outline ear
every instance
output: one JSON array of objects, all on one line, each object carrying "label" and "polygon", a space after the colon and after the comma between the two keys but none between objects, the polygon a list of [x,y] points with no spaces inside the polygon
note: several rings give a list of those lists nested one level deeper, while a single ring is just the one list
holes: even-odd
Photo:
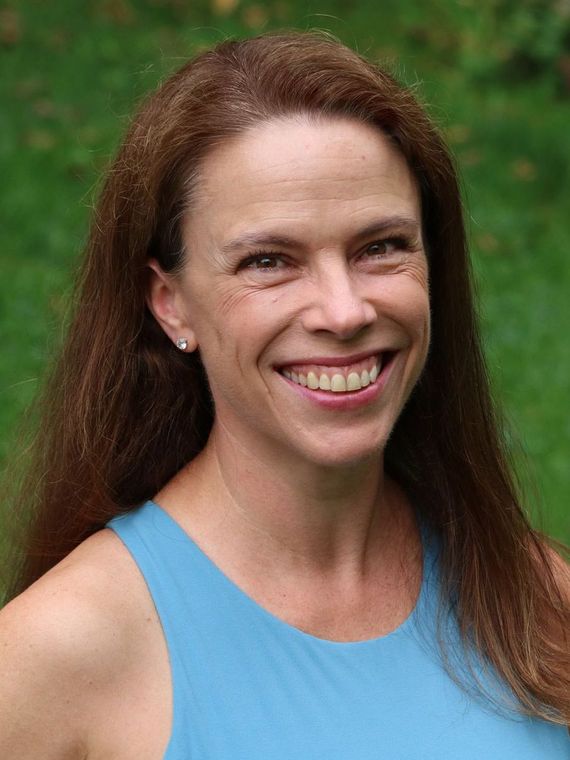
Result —
[{"label": "ear", "polygon": [[186,351],[191,352],[197,349],[198,345],[195,334],[190,324],[185,310],[183,306],[183,299],[179,282],[170,274],[164,271],[155,259],[147,261],[148,273],[148,281],[146,301],[149,308],[155,318],[169,338],[175,343],[180,338],[185,338],[187,342]]}]

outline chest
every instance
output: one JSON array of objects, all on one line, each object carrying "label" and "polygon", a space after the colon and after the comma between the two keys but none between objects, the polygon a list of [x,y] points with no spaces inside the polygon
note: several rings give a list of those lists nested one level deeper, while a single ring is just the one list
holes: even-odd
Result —
[{"label": "chest", "polygon": [[[136,618],[146,623],[134,625],[132,647],[145,655],[138,658],[137,665],[119,676],[110,693],[99,703],[94,705],[92,741],[88,760],[157,760],[163,758],[172,732],[173,722],[173,677],[167,641],[154,602],[140,573],[131,565],[128,573],[122,568],[124,579],[143,614]],[[251,592],[257,597],[254,602],[285,623],[318,638],[334,641],[357,641],[379,636],[396,627],[408,616],[413,606],[413,601],[407,588],[388,596],[380,594],[376,597],[340,608],[338,601],[325,592],[321,599],[297,598],[295,604],[287,603],[278,594]]]},{"label": "chest", "polygon": [[292,757],[337,760],[380,760],[387,757],[403,760],[479,760],[482,756],[494,760],[515,756],[521,760],[560,760],[569,756],[570,744],[562,729],[523,720],[506,720],[482,709],[444,676],[438,663],[421,658],[412,637],[402,646],[397,637],[388,637],[380,658],[370,652],[361,656],[343,649],[336,655],[329,648],[274,650],[267,658],[262,650],[268,643],[260,640],[257,652],[240,649],[231,658],[223,659],[205,675],[198,672],[194,688],[180,692],[184,708],[178,711],[173,742],[171,676],[160,627],[157,620],[149,629],[149,657],[137,677],[118,686],[115,702],[109,702],[104,734],[89,760],[183,760],[194,757],[206,760],[288,760]]},{"label": "chest", "polygon": [[[176,692],[173,696],[173,673],[163,629],[145,581],[134,565],[135,572],[121,575],[145,622],[134,629],[132,646],[141,654],[132,668],[118,678],[109,695],[94,708],[91,760],[187,760],[190,756],[207,760],[244,760],[325,757],[329,760],[380,760],[385,757],[424,760],[435,757],[441,760],[517,757],[521,760],[566,759],[570,747],[567,734],[545,724],[501,719],[473,702],[443,671],[436,649],[422,646],[436,643],[434,637],[416,636],[408,615],[414,600],[404,593],[405,604],[398,603],[396,590],[389,605],[381,594],[345,609],[329,600],[292,606],[281,603],[279,595],[259,597],[259,589],[247,588],[252,595],[249,604],[217,575],[220,594],[207,590],[200,601],[200,590],[211,577],[204,573],[190,598],[195,601],[174,639]],[[401,623],[402,631],[386,635]],[[432,616],[422,614],[418,619],[427,622]]]},{"label": "chest", "polygon": [[[165,755],[173,727],[173,676],[167,643],[160,619],[145,582],[139,573],[134,573],[125,581],[130,584],[130,591],[143,609],[145,624],[134,628],[132,647],[143,654],[136,667],[118,679],[104,702],[95,706],[93,740],[88,760],[161,760]],[[392,594],[383,593],[380,585],[377,593],[341,606],[338,599],[324,589],[320,598],[297,597],[294,604],[284,602],[282,595],[252,587],[247,590],[254,602],[284,623],[317,638],[340,642],[365,640],[384,635],[400,625],[412,611],[414,604],[414,591],[408,580],[404,589],[395,587]],[[419,586],[419,575],[414,583]]]}]

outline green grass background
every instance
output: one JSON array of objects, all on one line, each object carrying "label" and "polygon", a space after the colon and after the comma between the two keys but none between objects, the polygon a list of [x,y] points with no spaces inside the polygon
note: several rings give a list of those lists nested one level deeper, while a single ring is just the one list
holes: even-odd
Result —
[{"label": "green grass background", "polygon": [[[543,506],[542,528],[570,543],[570,520],[567,506],[570,489],[569,331],[570,311],[570,4],[565,0],[366,0],[248,2],[244,0],[107,0],[40,2],[14,0],[0,5],[0,137],[2,218],[0,228],[0,460],[9,466],[19,419],[38,388],[45,365],[59,343],[72,272],[82,247],[98,183],[139,98],[194,53],[232,35],[245,36],[276,28],[327,29],[363,54],[388,64],[401,80],[418,86],[418,93],[448,137],[460,168],[475,270],[480,294],[482,323],[494,386],[512,425],[514,449],[520,443],[529,457],[516,456],[530,479],[535,479]],[[539,522],[533,498],[529,500],[535,521]]]}]

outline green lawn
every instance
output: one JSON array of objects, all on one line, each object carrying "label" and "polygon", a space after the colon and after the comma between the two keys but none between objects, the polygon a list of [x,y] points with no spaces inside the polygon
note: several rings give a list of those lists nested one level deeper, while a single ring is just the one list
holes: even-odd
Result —
[{"label": "green lawn", "polygon": [[488,354],[497,394],[506,407],[515,438],[527,452],[531,478],[536,479],[544,507],[543,526],[552,534],[570,543],[570,516],[566,505],[570,488],[570,410],[568,402],[570,367],[570,226],[568,215],[570,188],[570,19],[563,3],[532,0],[386,0],[311,2],[267,2],[156,0],[108,0],[39,2],[12,0],[0,9],[1,111],[2,196],[0,314],[0,460],[12,452],[16,422],[35,391],[47,358],[59,341],[71,273],[81,247],[98,182],[138,98],[193,53],[230,35],[245,35],[282,27],[327,29],[364,54],[387,62],[401,79],[418,86],[418,92],[450,140],[461,171]]}]

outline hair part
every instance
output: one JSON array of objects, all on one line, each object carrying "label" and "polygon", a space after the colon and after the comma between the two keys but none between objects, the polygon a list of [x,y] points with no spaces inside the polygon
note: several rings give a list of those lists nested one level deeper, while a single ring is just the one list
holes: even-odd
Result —
[{"label": "hair part", "polygon": [[223,43],[191,60],[147,98],[133,120],[102,188],[76,287],[72,319],[64,347],[38,404],[41,420],[31,451],[31,462],[13,504],[14,524],[21,524],[20,563],[15,563],[8,599],[21,592],[113,516],[134,508],[152,496],[204,447],[213,422],[212,402],[199,354],[182,355],[165,335],[146,306],[149,258],[154,258],[175,277],[185,261],[180,222],[192,202],[202,163],[213,149],[261,123],[294,116],[355,119],[377,127],[399,148],[418,184],[430,278],[432,341],[425,369],[395,426],[385,452],[386,470],[403,486],[441,538],[442,610],[452,602],[467,650],[482,654],[510,687],[521,711],[560,723],[570,723],[568,630],[570,611],[552,571],[542,535],[532,529],[521,503],[500,413],[492,398],[479,329],[456,170],[442,138],[412,93],[386,72],[335,40],[320,33],[282,33]]}]

